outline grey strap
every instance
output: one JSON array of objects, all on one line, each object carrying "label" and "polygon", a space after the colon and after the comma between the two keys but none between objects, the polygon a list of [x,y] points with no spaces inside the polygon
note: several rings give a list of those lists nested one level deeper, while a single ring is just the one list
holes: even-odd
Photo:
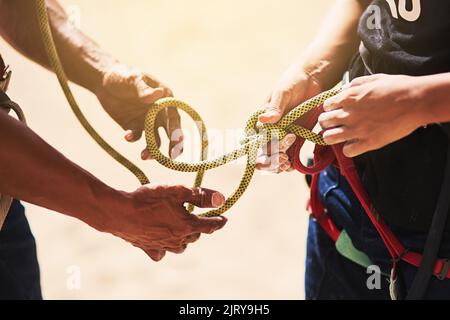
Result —
[{"label": "grey strap", "polygon": [[[0,108],[4,108],[13,110],[16,114],[20,121],[26,122],[25,116],[22,110],[18,104],[14,102],[8,97],[6,93],[0,90]],[[0,230],[1,230],[12,202],[12,197],[0,194]]]}]

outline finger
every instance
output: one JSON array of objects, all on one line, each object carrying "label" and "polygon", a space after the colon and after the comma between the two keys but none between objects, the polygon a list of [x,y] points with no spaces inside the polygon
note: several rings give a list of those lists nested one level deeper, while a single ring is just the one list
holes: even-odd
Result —
[{"label": "finger", "polygon": [[320,115],[318,119],[318,122],[322,129],[326,129],[335,127],[345,125],[349,116],[349,112],[341,109],[338,109],[326,112],[325,112]]},{"label": "finger", "polygon": [[169,139],[172,138],[171,133],[176,130],[181,129],[181,118],[179,114],[177,109],[173,107],[170,107],[165,110],[166,116],[166,123],[164,127],[166,131],[167,135]]},{"label": "finger", "polygon": [[201,234],[199,233],[195,233],[197,234],[193,234],[185,238],[183,241],[185,244],[193,243],[199,240],[201,236]]},{"label": "finger", "polygon": [[347,142],[343,147],[343,152],[346,157],[352,158],[360,155],[368,151],[369,151],[366,145],[365,144],[364,140],[354,140]]},{"label": "finger", "polygon": [[262,154],[269,156],[273,154],[284,153],[294,144],[296,140],[296,136],[293,134],[288,134],[280,141],[276,140],[278,139],[273,139],[262,148]]},{"label": "finger", "polygon": [[177,247],[164,247],[165,250],[175,254],[180,254],[184,252],[187,248],[187,244],[182,244],[181,246]]},{"label": "finger", "polygon": [[[153,158],[148,148],[145,148],[141,153],[141,159],[144,160],[152,160]],[[157,128],[155,128],[154,133],[154,137],[156,144],[158,148],[161,146],[161,139]]]},{"label": "finger", "polygon": [[153,88],[160,87],[164,87],[162,86],[161,86],[161,82],[156,79],[152,77],[147,74],[143,73],[145,74],[142,74],[142,79],[145,83],[147,85]]},{"label": "finger", "polygon": [[184,140],[182,139],[177,142],[171,141],[169,145],[169,151],[171,159],[175,159],[179,157],[183,152],[184,150]]},{"label": "finger", "polygon": [[361,88],[357,87],[351,87],[342,91],[338,94],[328,99],[324,102],[323,107],[324,111],[327,112],[339,109],[345,109],[349,107],[353,106],[359,102],[358,96],[361,92]]},{"label": "finger", "polygon": [[292,162],[288,161],[286,162],[282,165],[280,167],[281,172],[288,172],[292,167],[291,163]]},{"label": "finger", "polygon": [[167,114],[167,119],[165,127],[164,125],[165,130],[170,142],[169,145],[169,154],[172,159],[177,158],[183,152],[184,136],[183,132],[181,128],[181,119],[179,114],[176,108],[168,108],[166,112]]},{"label": "finger", "polygon": [[[141,159],[145,161],[148,160],[153,160],[153,158],[148,148],[145,148],[141,153]],[[158,130],[156,128],[154,131],[154,137],[156,144],[158,148],[161,146],[161,141]]]},{"label": "finger", "polygon": [[265,113],[261,114],[258,118],[260,122],[265,123],[275,123],[279,121],[283,115],[290,98],[290,93],[282,91],[277,91],[272,97],[270,102],[265,106]]},{"label": "finger", "polygon": [[222,228],[226,224],[227,220],[226,218],[222,216],[214,217],[200,217],[193,215],[190,216],[192,217],[191,224],[193,232],[194,233],[200,233],[211,234],[216,231]]},{"label": "finger", "polygon": [[142,130],[128,130],[125,135],[125,140],[129,142],[135,142],[141,139],[142,135]]},{"label": "finger", "polygon": [[289,158],[287,154],[283,153],[278,153],[280,154],[275,154],[270,156],[264,155],[261,156],[257,158],[256,163],[256,169],[259,170],[273,171],[278,169],[287,162],[289,161]]},{"label": "finger", "polygon": [[329,112],[335,110],[344,108],[344,106],[350,101],[348,101],[350,96],[355,93],[358,89],[353,88],[349,88],[347,89],[342,91],[338,94],[334,96],[329,98],[325,101],[323,105],[323,109],[325,112]]},{"label": "finger", "polygon": [[192,204],[200,208],[218,208],[222,206],[225,202],[225,198],[223,194],[219,192],[210,189],[204,188],[191,188],[187,194],[184,201]]},{"label": "finger", "polygon": [[357,138],[353,132],[347,128],[345,127],[337,127],[339,128],[335,128],[327,130],[323,133],[323,135],[324,141],[328,144],[332,145],[341,143],[349,141],[354,139]]},{"label": "finger", "polygon": [[181,204],[190,203],[200,208],[218,208],[222,206],[225,201],[225,197],[220,192],[213,190],[205,188],[198,187],[191,188],[180,185],[176,185],[174,186],[161,186],[160,188],[163,196],[169,197],[176,200]]},{"label": "finger", "polygon": [[157,262],[163,259],[165,255],[166,252],[164,250],[160,250],[148,249],[149,250],[144,250],[147,255],[154,261]]},{"label": "finger", "polygon": [[285,138],[284,137],[280,143],[280,145],[279,152],[284,153],[294,144],[297,138],[296,137],[294,134],[287,134]]},{"label": "finger", "polygon": [[278,139],[273,139],[261,148],[262,149],[261,151],[263,155],[270,156],[274,154],[278,154],[280,150],[280,143]]},{"label": "finger", "polygon": [[349,87],[347,88],[359,86],[368,83],[373,82],[379,79],[382,75],[383,74],[376,74],[374,75],[364,76],[353,79],[347,87]]},{"label": "finger", "polygon": [[155,88],[150,87],[143,79],[142,79],[137,82],[138,96],[139,102],[143,104],[152,104],[156,101],[163,98],[167,95],[167,90],[164,88],[159,87]]},{"label": "finger", "polygon": [[326,100],[323,105],[323,108],[325,112],[329,112],[343,107],[340,105],[340,101],[341,101],[338,97],[338,95],[337,95]]},{"label": "finger", "polygon": [[147,160],[151,160],[154,158],[151,155],[149,150],[148,149],[144,149],[143,151],[142,149],[141,155],[141,159],[145,161]]}]

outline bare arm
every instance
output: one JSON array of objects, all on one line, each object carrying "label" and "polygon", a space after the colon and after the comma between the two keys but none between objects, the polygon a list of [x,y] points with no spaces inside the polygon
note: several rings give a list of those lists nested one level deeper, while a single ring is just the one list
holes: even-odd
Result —
[{"label": "bare arm", "polygon": [[[188,202],[201,207],[220,207],[224,201],[223,195],[214,191],[200,188],[192,189],[181,186],[148,186],[140,188],[134,192],[122,192],[109,187],[65,157],[37,136],[32,130],[0,111],[0,192],[80,219],[98,230],[111,233],[142,249],[154,260],[161,260],[166,251],[181,253],[189,243],[196,241],[202,233],[211,233],[223,226],[227,219],[215,218],[201,218],[188,213],[183,203]],[[50,22],[58,51],[67,74],[70,80],[90,90],[96,94],[105,110],[120,125],[127,130],[126,139],[131,142],[138,140],[142,133],[145,115],[153,101],[172,94],[170,90],[152,77],[136,69],[118,64],[114,58],[102,50],[90,39],[68,23],[67,15],[56,0],[47,0]],[[0,0],[0,34],[21,53],[47,68],[47,59],[41,40],[35,10],[35,0]],[[158,117],[159,125],[165,127],[169,137],[181,127],[177,111],[169,110]],[[179,141],[171,141],[170,152],[176,146]],[[148,154],[143,153],[141,158],[148,158]],[[183,135],[177,134],[181,141]]]},{"label": "bare arm", "polygon": [[120,199],[125,199],[124,195],[106,185],[70,161],[40,138],[30,129],[4,112],[0,112],[0,143],[1,147],[0,156],[0,193],[7,194],[19,199],[78,218],[98,228],[99,224],[112,201],[116,199],[120,204]]},{"label": "bare arm", "polygon": [[354,79],[348,87],[336,96],[327,100],[324,105],[325,112],[319,116],[319,121],[322,127],[327,130],[324,134],[325,141],[330,144],[345,143],[343,150],[347,156],[354,157],[369,151],[378,149],[407,136],[420,127],[430,124],[450,122],[450,73],[445,73],[436,75],[422,76],[391,75],[379,74]]},{"label": "bare arm", "polygon": [[[150,105],[158,99],[172,95],[172,91],[154,77],[142,72],[138,69],[120,64],[113,56],[102,49],[86,35],[71,24],[66,13],[57,0],[46,0],[48,13],[54,39],[65,70],[69,80],[82,86],[94,93],[107,113],[126,131],[125,139],[130,142],[134,142],[140,139],[143,130],[145,116]],[[20,52],[32,60],[49,69],[48,59],[41,39],[36,12],[35,1],[27,0],[0,0],[0,35]],[[182,147],[183,136],[181,130],[180,118],[178,113],[175,109],[171,109],[161,113],[158,118],[158,126],[164,127],[170,140],[169,149],[169,154],[174,157],[178,156]],[[144,150],[141,156],[144,160],[149,158],[148,152]]]},{"label": "bare arm", "polygon": [[421,93],[422,101],[418,117],[420,118],[419,125],[426,125],[434,123],[443,123],[450,122],[450,73],[444,73],[435,75],[427,76],[420,78],[422,81],[418,80],[422,85],[419,90]]},{"label": "bare arm", "polygon": [[357,33],[357,29],[360,17],[371,1],[369,0],[336,0],[334,4],[325,18],[320,30],[314,40],[300,59],[302,66],[307,73],[317,80],[323,91],[332,87],[340,81],[349,64],[352,57],[357,51],[359,46],[360,40]]},{"label": "bare arm", "polygon": [[[0,192],[31,203],[80,219],[98,230],[113,234],[142,249],[154,260],[161,260],[167,251],[181,254],[189,243],[197,241],[201,233],[211,233],[223,226],[227,219],[215,218],[201,218],[188,213],[183,204],[188,202],[201,207],[217,207],[222,205],[224,198],[220,193],[206,189],[192,189],[181,186],[145,186],[133,192],[119,191],[109,187],[65,157],[28,128],[0,111]],[[110,55],[103,51],[89,38],[69,24],[65,12],[56,0],[47,0],[48,11],[55,41],[66,72],[70,80],[90,90],[96,94],[106,112],[123,128],[130,131],[126,136],[129,142],[138,140],[142,132],[145,116],[150,105],[156,100],[172,94],[170,90],[152,77],[137,70],[120,64]],[[41,40],[35,12],[35,0],[0,0],[0,34],[15,48],[30,59],[48,68],[47,58]],[[178,112],[171,110],[158,117],[159,125],[166,127],[169,138],[180,126]],[[171,151],[177,141],[170,144]],[[141,158],[149,158],[144,152]]]},{"label": "bare arm", "polygon": [[122,192],[109,187],[93,176],[69,160],[41,139],[30,129],[0,110],[0,192],[14,197],[79,219],[100,231],[107,232],[117,236],[144,250],[151,258],[157,261],[163,258],[167,250],[176,253],[182,253],[190,242],[196,242],[202,233],[211,233],[221,228],[226,222],[226,218],[201,218],[188,213],[184,207],[184,203],[188,202],[200,207],[220,207],[224,201],[223,195],[212,190],[198,188],[192,189],[181,186],[149,186],[143,187],[134,192]]},{"label": "bare arm", "polygon": [[[69,23],[67,15],[63,9],[56,0],[46,0],[47,6],[52,32],[66,72],[70,80],[94,92],[101,85],[103,77],[111,65],[118,62],[112,56],[101,49],[95,42]],[[3,38],[7,41],[17,50],[32,60],[49,69],[47,56],[43,46],[37,20],[35,5],[36,1],[22,0],[3,0],[0,4],[0,32]]]},{"label": "bare arm", "polygon": [[[358,47],[360,41],[358,37],[357,30],[360,17],[371,1],[367,0],[336,0],[324,20],[319,33],[305,51],[288,69],[281,77],[275,87],[270,98],[265,105],[266,112],[258,118],[262,123],[277,123],[284,114],[304,101],[335,85],[341,79]],[[295,140],[295,136],[288,135],[285,140],[280,143],[280,149],[273,152],[264,153],[257,161],[257,168],[278,172],[290,170],[291,165],[285,152]],[[296,124],[307,126],[304,122],[300,121]],[[279,159],[277,162],[272,159]]]}]

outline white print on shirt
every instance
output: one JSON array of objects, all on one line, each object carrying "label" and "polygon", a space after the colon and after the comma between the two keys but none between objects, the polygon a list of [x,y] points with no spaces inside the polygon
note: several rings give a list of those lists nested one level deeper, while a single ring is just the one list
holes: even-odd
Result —
[{"label": "white print on shirt", "polygon": [[399,14],[404,20],[411,22],[413,22],[418,20],[421,14],[421,0],[409,0],[407,1],[412,1],[412,6],[411,10],[407,10],[406,3],[407,0],[399,0],[398,8],[395,0],[386,0],[387,4],[388,2],[393,17],[397,19],[399,18]]}]

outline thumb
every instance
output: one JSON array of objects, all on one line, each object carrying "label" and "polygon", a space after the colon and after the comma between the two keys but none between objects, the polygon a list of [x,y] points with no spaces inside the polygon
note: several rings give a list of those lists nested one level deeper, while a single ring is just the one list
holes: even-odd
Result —
[{"label": "thumb", "polygon": [[186,194],[185,202],[190,203],[200,208],[218,208],[222,206],[225,202],[225,198],[220,192],[205,188],[191,188],[189,193]]},{"label": "thumb", "polygon": [[159,189],[163,192],[163,196],[172,198],[181,204],[188,203],[192,204],[200,208],[218,208],[222,206],[225,202],[225,198],[220,192],[213,190],[205,188],[197,187],[191,188],[180,185],[173,186],[168,186]]},{"label": "thumb", "polygon": [[191,224],[193,228],[193,233],[202,233],[211,234],[216,231],[224,227],[224,226],[227,222],[226,218],[222,216],[212,217],[199,217],[191,214],[192,220]]},{"label": "thumb", "polygon": [[259,116],[259,121],[263,123],[276,123],[280,120],[284,113],[290,98],[290,93],[283,91],[276,91],[272,96],[271,100],[265,107],[265,112]]},{"label": "thumb", "polygon": [[159,87],[157,88],[153,88],[149,86],[142,80],[139,82],[138,89],[138,97],[139,101],[143,104],[152,104],[156,101],[167,96],[167,89]]},{"label": "thumb", "polygon": [[149,250],[144,250],[144,251],[153,261],[158,262],[163,259],[166,253],[165,251],[161,250],[147,249]]}]

